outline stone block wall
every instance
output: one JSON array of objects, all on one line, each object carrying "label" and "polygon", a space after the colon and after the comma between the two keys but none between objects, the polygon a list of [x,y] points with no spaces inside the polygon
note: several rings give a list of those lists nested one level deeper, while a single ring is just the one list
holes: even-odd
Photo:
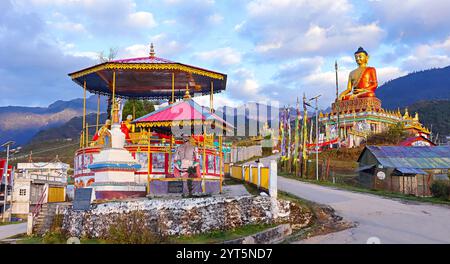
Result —
[{"label": "stone block wall", "polygon": [[89,211],[74,211],[70,208],[64,209],[63,228],[70,236],[98,238],[106,237],[112,224],[121,216],[137,211],[143,212],[147,223],[141,228],[146,228],[164,235],[190,235],[219,230],[226,230],[249,224],[268,224],[285,222],[289,220],[291,211],[291,202],[262,196],[241,196],[232,198],[216,197],[181,199],[172,199],[142,200],[115,202],[93,205]]}]

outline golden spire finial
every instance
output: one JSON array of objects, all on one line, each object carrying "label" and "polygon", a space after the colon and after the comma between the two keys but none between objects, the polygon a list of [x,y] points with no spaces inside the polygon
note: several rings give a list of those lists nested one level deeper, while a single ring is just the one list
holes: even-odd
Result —
[{"label": "golden spire finial", "polygon": [[186,91],[184,96],[183,97],[184,100],[188,100],[191,99],[191,96],[190,96],[188,84],[186,84]]},{"label": "golden spire finial", "polygon": [[155,52],[153,43],[151,43],[150,46],[150,57],[155,57]]}]

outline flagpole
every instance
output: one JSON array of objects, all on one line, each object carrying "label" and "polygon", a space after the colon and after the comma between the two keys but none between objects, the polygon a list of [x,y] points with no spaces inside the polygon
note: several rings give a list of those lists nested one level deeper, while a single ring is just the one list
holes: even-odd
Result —
[{"label": "flagpole", "polygon": [[340,148],[340,139],[341,135],[340,130],[340,109],[339,96],[338,79],[338,64],[336,59],[335,63],[335,67],[336,83],[336,103],[337,117],[337,121],[338,139],[338,148]]}]

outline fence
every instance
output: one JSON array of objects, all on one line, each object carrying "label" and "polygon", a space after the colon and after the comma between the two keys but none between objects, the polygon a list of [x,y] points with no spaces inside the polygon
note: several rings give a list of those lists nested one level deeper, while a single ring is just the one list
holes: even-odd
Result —
[{"label": "fence", "polygon": [[277,164],[275,160],[271,161],[271,162],[269,167],[265,167],[260,163],[258,163],[258,166],[250,165],[235,165],[231,163],[225,163],[224,170],[225,175],[252,184],[257,187],[269,191],[269,196],[276,197],[277,195]]},{"label": "fence", "polygon": [[262,156],[263,153],[261,145],[254,145],[256,146],[238,147],[232,147],[230,152],[225,154],[225,162],[232,163],[234,163],[247,160],[253,158],[251,157],[255,157]]}]

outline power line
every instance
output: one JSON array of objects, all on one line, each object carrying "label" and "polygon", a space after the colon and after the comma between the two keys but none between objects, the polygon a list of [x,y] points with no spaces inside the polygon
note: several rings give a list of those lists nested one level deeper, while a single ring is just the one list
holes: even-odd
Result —
[{"label": "power line", "polygon": [[[39,151],[34,152],[33,150],[33,155],[35,154],[39,154],[55,150],[72,146],[80,144],[78,143],[79,142],[75,143],[64,145],[58,147],[47,149],[46,149]],[[29,156],[29,154],[25,154],[25,155],[15,157],[10,160],[15,160],[25,158]]]}]

